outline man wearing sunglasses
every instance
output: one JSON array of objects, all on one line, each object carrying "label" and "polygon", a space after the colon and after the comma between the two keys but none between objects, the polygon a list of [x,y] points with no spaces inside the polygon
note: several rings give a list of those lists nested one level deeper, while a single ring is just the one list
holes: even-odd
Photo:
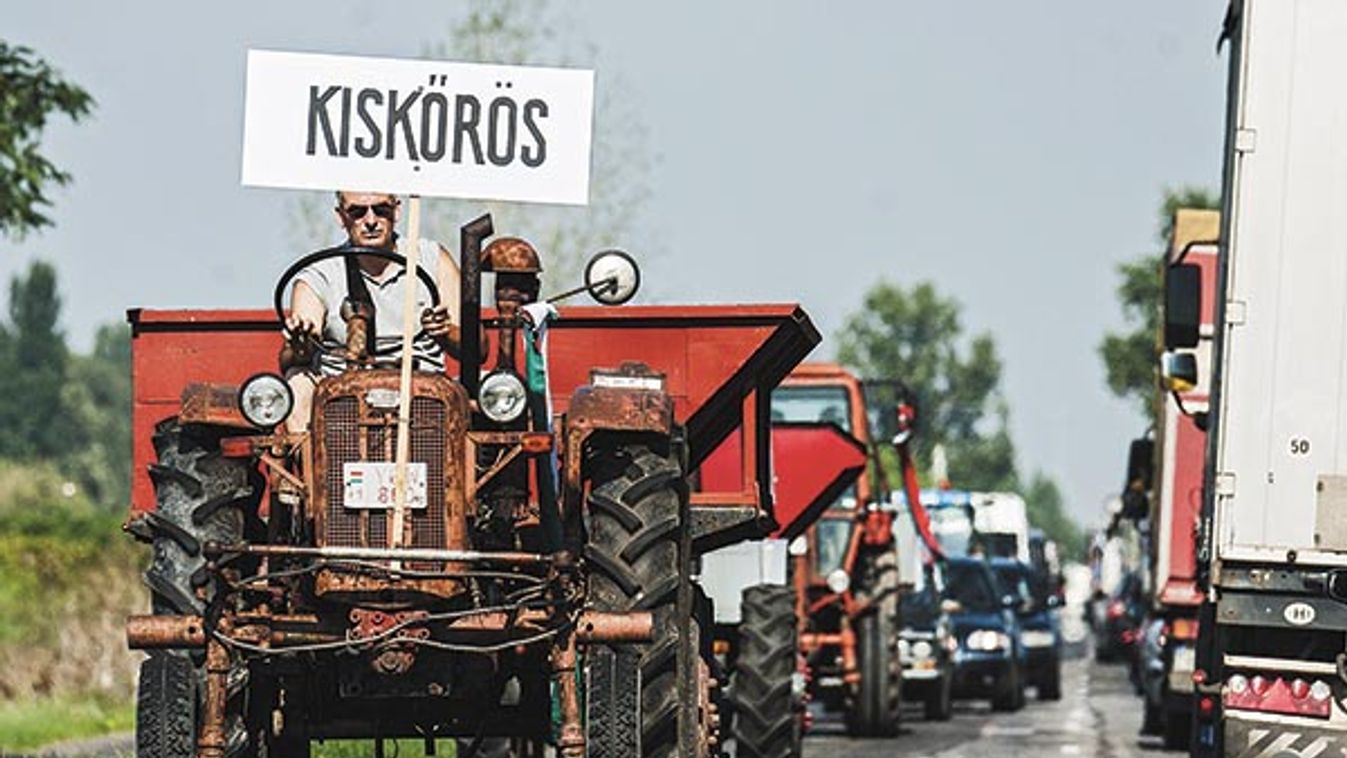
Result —
[{"label": "man wearing sunglasses", "polygon": [[[408,279],[403,265],[379,257],[363,255],[352,258],[328,258],[304,268],[295,278],[286,325],[291,335],[308,337],[321,344],[316,370],[292,370],[288,378],[296,403],[287,423],[292,432],[306,429],[318,375],[337,375],[345,369],[346,321],[341,311],[357,301],[373,308],[375,341],[371,350],[378,365],[395,366],[401,358],[404,299],[403,283]],[[432,277],[441,295],[441,305],[431,308],[429,290],[418,277],[416,298],[421,330],[413,346],[415,370],[443,372],[445,353],[457,353],[459,315],[457,298],[460,276],[457,264],[442,244],[419,239],[418,266]],[[400,213],[400,201],[394,194],[344,190],[336,192],[336,215],[351,245],[403,253],[404,242],[394,232]]]}]

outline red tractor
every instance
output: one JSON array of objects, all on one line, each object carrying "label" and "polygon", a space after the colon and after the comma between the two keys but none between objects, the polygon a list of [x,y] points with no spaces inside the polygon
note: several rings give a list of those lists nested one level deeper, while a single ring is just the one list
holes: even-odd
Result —
[{"label": "red tractor", "polygon": [[[461,300],[463,361],[445,373],[416,373],[404,403],[399,371],[371,356],[360,321],[370,314],[350,307],[344,373],[319,380],[306,432],[289,433],[284,425],[292,400],[274,368],[277,351],[292,364],[313,348],[281,335],[281,295],[301,264],[320,258],[371,253],[350,246],[320,251],[290,269],[276,288],[276,312],[132,311],[136,479],[128,532],[154,545],[150,568],[151,614],[128,619],[128,644],[151,652],[142,665],[137,704],[137,754],[149,758],[309,755],[310,740],[372,738],[381,756],[384,738],[457,739],[467,755],[508,741],[517,755],[540,755],[549,743],[563,756],[704,756],[718,738],[707,607],[690,579],[696,553],[769,531],[772,523],[765,397],[820,338],[796,307],[568,309],[551,325],[546,353],[525,308],[537,295],[537,266],[517,240],[497,239],[486,216],[463,227],[460,247],[462,282]],[[628,299],[639,277],[629,256],[614,253],[595,257],[583,288],[610,305]],[[690,488],[688,477],[715,448],[736,444],[739,478],[727,491]],[[495,307],[481,308],[481,273],[495,274]],[[399,471],[399,423],[406,427],[408,456]]]}]

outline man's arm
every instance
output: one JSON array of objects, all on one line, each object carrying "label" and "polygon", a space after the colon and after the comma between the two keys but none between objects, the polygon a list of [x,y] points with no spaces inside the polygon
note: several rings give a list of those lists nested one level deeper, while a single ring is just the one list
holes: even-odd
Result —
[{"label": "man's arm", "polygon": [[320,297],[308,283],[302,280],[297,280],[293,287],[289,314],[286,319],[287,330],[293,335],[302,333],[317,339],[321,337],[323,325],[326,319],[326,307]]},{"label": "man's arm", "polygon": [[443,245],[437,244],[436,286],[439,291],[441,303],[437,308],[429,309],[422,314],[421,323],[427,334],[437,340],[445,351],[455,358],[459,357],[461,315],[459,298],[460,292],[460,275],[459,268],[449,252]]}]

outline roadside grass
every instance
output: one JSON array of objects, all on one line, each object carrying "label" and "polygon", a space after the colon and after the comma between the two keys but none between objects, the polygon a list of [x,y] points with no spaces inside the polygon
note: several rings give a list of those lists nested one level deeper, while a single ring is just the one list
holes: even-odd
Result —
[{"label": "roadside grass", "polygon": [[[371,758],[375,755],[373,742],[368,740],[342,740],[323,743],[313,743],[312,750],[313,758]],[[419,740],[399,740],[385,743],[385,754],[399,758],[423,758],[431,754],[424,752],[424,743]],[[440,758],[454,758],[456,754],[455,740],[451,739],[441,739],[436,741],[436,751],[434,755]]]},{"label": "roadside grass", "polygon": [[30,750],[57,742],[132,730],[134,723],[133,705],[129,699],[100,696],[72,696],[0,702],[0,754]]},{"label": "roadside grass", "polygon": [[132,729],[134,672],[141,655],[126,649],[123,632],[126,615],[146,607],[139,576],[146,552],[120,531],[122,514],[103,511],[66,485],[64,478],[49,465],[0,462],[0,755],[53,743]]}]

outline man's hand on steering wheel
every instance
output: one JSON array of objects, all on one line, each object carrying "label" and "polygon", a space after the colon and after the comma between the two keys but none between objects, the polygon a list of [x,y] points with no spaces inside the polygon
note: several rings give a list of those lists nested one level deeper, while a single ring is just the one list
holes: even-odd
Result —
[{"label": "man's hand on steering wheel", "polygon": [[441,304],[434,307],[425,309],[421,312],[420,323],[423,332],[442,344],[451,339],[455,331],[446,306]]}]

